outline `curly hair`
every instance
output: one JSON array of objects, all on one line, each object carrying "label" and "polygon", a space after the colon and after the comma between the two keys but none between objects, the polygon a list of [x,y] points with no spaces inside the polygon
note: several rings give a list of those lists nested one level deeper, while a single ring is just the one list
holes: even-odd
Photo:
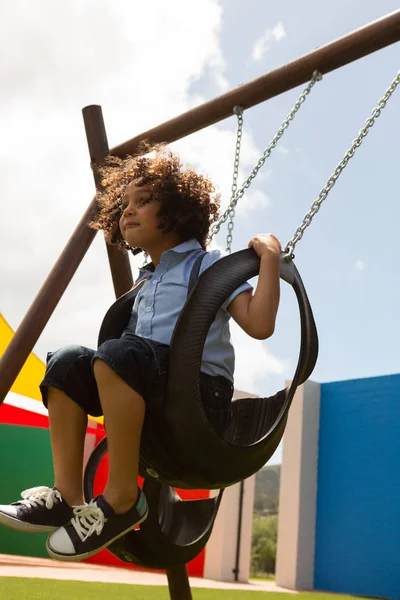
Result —
[{"label": "curly hair", "polygon": [[119,229],[119,220],[122,214],[123,198],[126,186],[136,179],[141,186],[149,186],[155,199],[160,201],[160,209],[158,213],[160,220],[159,228],[166,233],[176,232],[183,242],[192,238],[197,239],[205,251],[210,225],[219,218],[220,194],[216,194],[214,186],[208,178],[198,174],[191,168],[184,168],[179,157],[167,148],[166,144],[160,144],[151,147],[148,143],[142,143],[137,156],[127,156],[123,159],[112,156],[107,157],[102,165],[96,167],[100,180],[97,193],[98,213],[89,225],[93,229],[103,230],[107,241],[122,249],[139,250],[130,247],[124,239]]}]

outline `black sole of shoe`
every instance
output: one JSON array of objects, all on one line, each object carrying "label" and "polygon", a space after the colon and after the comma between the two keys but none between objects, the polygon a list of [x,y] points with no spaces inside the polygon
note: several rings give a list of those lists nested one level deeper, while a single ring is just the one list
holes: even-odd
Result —
[{"label": "black sole of shoe", "polygon": [[27,532],[38,533],[42,532],[45,533],[50,533],[56,530],[59,526],[46,526],[38,524],[34,524],[23,521],[9,515],[0,512],[0,524],[12,529],[23,532]]}]

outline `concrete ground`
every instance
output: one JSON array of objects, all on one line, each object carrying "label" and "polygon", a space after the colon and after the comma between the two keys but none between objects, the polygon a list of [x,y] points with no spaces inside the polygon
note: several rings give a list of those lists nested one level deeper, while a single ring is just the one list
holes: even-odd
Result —
[{"label": "concrete ground", "polygon": [[[139,571],[128,568],[121,568],[82,563],[64,562],[41,558],[9,555],[0,554],[0,577],[19,577],[84,581],[111,583],[121,583],[139,585],[154,585],[167,586],[167,577],[163,574]],[[232,589],[254,591],[296,592],[276,586],[274,582],[260,581],[253,580],[249,583],[237,583],[216,581],[202,578],[190,577],[191,587],[198,588]]]}]

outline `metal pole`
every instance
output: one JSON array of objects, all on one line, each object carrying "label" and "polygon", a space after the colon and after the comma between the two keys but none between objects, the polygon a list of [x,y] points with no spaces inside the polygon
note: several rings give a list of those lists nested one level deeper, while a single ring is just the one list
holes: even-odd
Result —
[{"label": "metal pole", "polygon": [[192,600],[192,595],[186,566],[185,564],[180,566],[170,568],[166,570],[168,580],[168,584],[170,595],[171,600]]},{"label": "metal pole", "polygon": [[189,111],[139,135],[126,142],[111,149],[111,155],[123,157],[127,154],[134,154],[140,141],[145,139],[152,143],[166,142],[170,143],[229,117],[233,116],[233,108],[237,105],[247,109],[311,80],[312,74],[316,70],[323,74],[327,73],[392,44],[400,40],[400,10],[369,24],[263,75]]},{"label": "metal pole", "polygon": [[[82,111],[89,150],[91,162],[93,167],[102,162],[105,157],[109,154],[109,150],[107,138],[101,106],[95,105],[85,107]],[[113,282],[115,294],[117,298],[121,296],[131,288],[133,284],[132,274],[128,255],[126,251],[122,251],[107,243],[107,251]],[[95,170],[93,170],[95,183],[97,188],[99,181],[99,177]]]},{"label": "metal pole", "polygon": [[237,535],[236,556],[235,567],[233,570],[235,577],[235,581],[239,581],[240,563],[240,554],[241,538],[242,528],[243,510],[244,488],[244,482],[243,479],[240,483],[239,503]]},{"label": "metal pole", "polygon": [[[399,10],[316,50],[233,90],[221,96],[140,135],[112,149],[111,154],[122,156],[134,153],[140,141],[145,139],[152,143],[164,141],[171,142],[215,123],[232,115],[233,107],[237,105],[248,108],[295,87],[309,80],[316,69],[324,74],[396,42],[400,40],[400,10]],[[0,405],[5,397],[30,353],[93,240],[96,232],[87,228],[87,222],[93,218],[96,208],[96,202],[94,198],[84,215],[20,325],[12,340],[0,360]],[[122,276],[122,289],[126,285]]]}]

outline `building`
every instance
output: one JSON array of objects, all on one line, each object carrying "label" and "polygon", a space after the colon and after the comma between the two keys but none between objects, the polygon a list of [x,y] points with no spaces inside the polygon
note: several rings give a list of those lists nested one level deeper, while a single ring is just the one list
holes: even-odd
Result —
[{"label": "building", "polygon": [[298,389],[290,413],[284,438],[280,496],[276,580],[280,586],[298,590],[319,590],[373,597],[400,599],[400,479],[400,375],[384,376],[320,384],[309,381]]}]

